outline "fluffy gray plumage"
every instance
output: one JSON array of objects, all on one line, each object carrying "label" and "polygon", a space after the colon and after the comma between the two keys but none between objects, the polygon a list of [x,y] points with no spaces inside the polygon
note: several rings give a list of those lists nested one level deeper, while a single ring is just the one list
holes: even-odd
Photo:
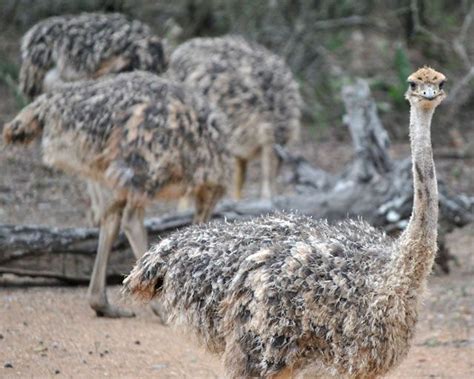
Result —
[{"label": "fluffy gray plumage", "polygon": [[[228,36],[215,38],[196,38],[182,44],[171,54],[168,75],[198,90],[219,105],[232,123],[233,130],[231,143],[238,156],[239,149],[247,149],[248,153],[242,153],[243,157],[255,153],[256,148],[247,145],[257,143],[256,139],[260,138],[258,128],[264,123],[271,123],[271,135],[265,137],[283,145],[295,139],[298,135],[301,101],[298,86],[289,68],[282,59],[260,45],[249,42],[238,36]],[[243,136],[246,132],[250,135]]]},{"label": "fluffy gray plumage", "polygon": [[[231,131],[228,142],[229,150],[237,157],[246,161],[261,153],[263,148],[267,147],[271,154],[273,144],[287,145],[296,141],[299,135],[301,108],[302,103],[298,86],[289,68],[282,59],[265,48],[255,43],[251,43],[236,35],[216,38],[195,38],[180,45],[171,55],[167,73],[171,78],[180,81],[197,90],[209,100],[218,105],[228,118],[231,126]],[[272,180],[276,173],[262,167],[264,180]]]},{"label": "fluffy gray plumage", "polygon": [[167,62],[162,41],[157,37],[152,35],[150,28],[138,20],[128,20],[124,15],[118,14],[83,13],[84,14],[53,17],[44,20],[36,24],[24,35],[21,45],[22,66],[20,72],[20,89],[26,95],[33,98],[43,92],[45,76],[54,69],[56,79],[60,81],[71,81],[96,78],[106,74],[137,70],[142,70],[160,73],[166,68]]},{"label": "fluffy gray plumage", "polygon": [[394,295],[399,287],[390,288],[387,284],[393,263],[395,243],[383,233],[360,221],[345,221],[331,226],[324,222],[301,216],[280,214],[237,223],[213,223],[209,225],[192,227],[164,239],[140,260],[124,283],[127,290],[140,297],[161,299],[168,310],[171,322],[188,324],[200,337],[211,351],[223,353],[226,370],[230,377],[268,377],[280,371],[283,367],[306,368],[317,363],[316,372],[318,376],[331,375],[338,377],[364,378],[384,373],[404,356],[408,348],[416,313],[409,304],[398,303]]},{"label": "fluffy gray plumage", "polygon": [[172,185],[176,193],[172,197],[180,196],[185,192],[206,185],[223,188],[227,177],[227,151],[225,147],[225,117],[199,97],[177,84],[149,73],[137,71],[132,73],[125,73],[100,80],[72,83],[50,93],[43,94],[27,107],[10,123],[4,127],[4,137],[7,142],[27,142],[42,133],[43,158],[47,164],[114,186],[114,191],[122,190],[149,199],[162,195],[161,190]]}]

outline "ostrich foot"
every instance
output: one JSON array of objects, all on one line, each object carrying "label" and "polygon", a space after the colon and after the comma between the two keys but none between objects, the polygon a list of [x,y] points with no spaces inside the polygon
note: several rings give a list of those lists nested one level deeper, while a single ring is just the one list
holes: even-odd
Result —
[{"label": "ostrich foot", "polygon": [[153,303],[151,303],[150,306],[154,314],[158,317],[161,324],[163,325],[167,325],[167,317],[166,312],[164,308],[161,303],[155,302]]},{"label": "ostrich foot", "polygon": [[118,318],[126,318],[135,317],[135,313],[133,311],[125,309],[120,308],[109,304],[99,306],[95,307],[92,308],[95,310],[97,317]]}]

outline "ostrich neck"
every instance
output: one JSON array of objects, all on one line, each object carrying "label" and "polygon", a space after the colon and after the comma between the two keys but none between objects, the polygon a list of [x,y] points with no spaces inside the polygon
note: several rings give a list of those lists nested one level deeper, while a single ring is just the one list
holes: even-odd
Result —
[{"label": "ostrich neck", "polygon": [[438,200],[438,193],[436,175],[431,144],[430,125],[434,110],[424,110],[412,105],[410,113],[410,134],[412,161],[412,169],[414,188],[414,196],[412,214],[408,226],[398,240],[398,251],[392,269],[392,274],[400,280],[399,284],[408,285],[411,290],[417,290],[423,285],[431,270],[437,246]]}]

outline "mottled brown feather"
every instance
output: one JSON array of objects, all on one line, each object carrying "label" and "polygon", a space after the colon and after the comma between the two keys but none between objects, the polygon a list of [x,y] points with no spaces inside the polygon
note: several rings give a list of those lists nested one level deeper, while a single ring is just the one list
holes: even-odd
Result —
[{"label": "mottled brown feather", "polygon": [[[255,43],[251,43],[238,36],[226,36],[214,38],[196,38],[182,44],[171,54],[168,74],[174,79],[179,80],[199,91],[210,100],[216,103],[227,116],[231,124],[232,132],[229,144],[236,155],[249,156],[255,153],[255,145],[270,142],[284,145],[297,139],[299,134],[299,122],[302,103],[298,86],[289,68],[283,60],[262,46]],[[270,123],[271,128],[262,135],[258,128]]]},{"label": "mottled brown feather", "polygon": [[47,71],[57,69],[60,81],[71,81],[96,78],[106,74],[137,70],[143,70],[160,73],[165,70],[167,63],[165,52],[164,42],[152,34],[150,28],[142,22],[135,20],[129,20],[123,15],[119,14],[83,13],[79,15],[66,15],[48,18],[37,23],[22,37],[21,52],[22,61],[19,84],[21,91],[30,98],[37,96],[44,91],[43,84]]},{"label": "mottled brown feather", "polygon": [[298,85],[286,63],[279,57],[262,46],[255,43],[251,43],[240,37],[233,36],[212,38],[196,38],[182,44],[171,54],[169,68],[167,73],[172,79],[177,80],[198,91],[207,99],[218,106],[226,115],[230,124],[230,132],[227,144],[232,154],[239,159],[246,161],[260,156],[262,160],[262,195],[266,197],[270,196],[277,171],[276,155],[273,151],[273,144],[292,145],[299,140],[300,120],[302,103]]},{"label": "mottled brown feather", "polygon": [[193,92],[177,84],[149,73],[137,71],[99,80],[72,83],[39,97],[22,111],[13,121],[5,126],[4,135],[9,143],[21,142],[33,123],[39,127],[34,136],[42,132],[43,159],[46,163],[74,174],[100,181],[117,190],[126,190],[128,194],[142,200],[163,196],[179,196],[186,192],[192,193],[204,185],[224,188],[229,172],[229,159],[225,143],[227,126],[225,117]]}]

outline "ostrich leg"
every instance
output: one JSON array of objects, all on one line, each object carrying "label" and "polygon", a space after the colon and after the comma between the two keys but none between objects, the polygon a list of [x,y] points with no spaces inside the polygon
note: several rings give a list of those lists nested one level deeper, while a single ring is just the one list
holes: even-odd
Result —
[{"label": "ostrich leg", "polygon": [[197,192],[195,198],[195,209],[196,207],[195,215],[193,219],[193,223],[203,223],[208,221],[215,206],[217,202],[222,195],[223,189],[219,187],[214,187],[202,186]]},{"label": "ostrich leg", "polygon": [[138,260],[145,252],[147,248],[147,234],[146,230],[144,226],[144,207],[137,207],[133,206],[128,202],[123,212],[122,221],[122,227],[131,246],[133,253]]},{"label": "ostrich leg", "polygon": [[[132,248],[134,254],[137,260],[144,254],[147,248],[147,233],[144,224],[144,207],[133,207],[129,201],[124,209],[122,219],[122,227]],[[156,301],[150,304],[150,306],[155,315],[160,319],[161,324],[166,325],[166,313],[160,302]]]},{"label": "ostrich leg", "polygon": [[275,183],[275,179],[277,175],[278,167],[278,158],[277,158],[272,144],[265,144],[262,148],[261,156],[262,178],[262,182],[261,197],[264,199],[270,199],[274,192]]},{"label": "ostrich leg", "polygon": [[123,206],[123,202],[115,202],[109,208],[102,217],[99,236],[99,243],[96,258],[88,291],[89,303],[92,308],[96,311],[97,316],[114,318],[125,317],[133,317],[134,313],[130,311],[113,306],[108,303],[106,291],[106,272],[108,260],[112,245],[118,234],[120,227],[120,223]]},{"label": "ostrich leg", "polygon": [[245,181],[247,168],[247,160],[246,160],[242,158],[236,157],[235,165],[234,184],[234,199],[237,200],[241,199],[242,193],[242,189]]},{"label": "ostrich leg", "polygon": [[102,216],[106,211],[106,207],[112,196],[111,192],[100,184],[96,182],[91,180],[87,180],[86,183],[87,187],[86,188],[89,195],[90,201],[90,208],[87,213],[87,218],[89,225],[95,227],[100,225],[100,221]]}]

